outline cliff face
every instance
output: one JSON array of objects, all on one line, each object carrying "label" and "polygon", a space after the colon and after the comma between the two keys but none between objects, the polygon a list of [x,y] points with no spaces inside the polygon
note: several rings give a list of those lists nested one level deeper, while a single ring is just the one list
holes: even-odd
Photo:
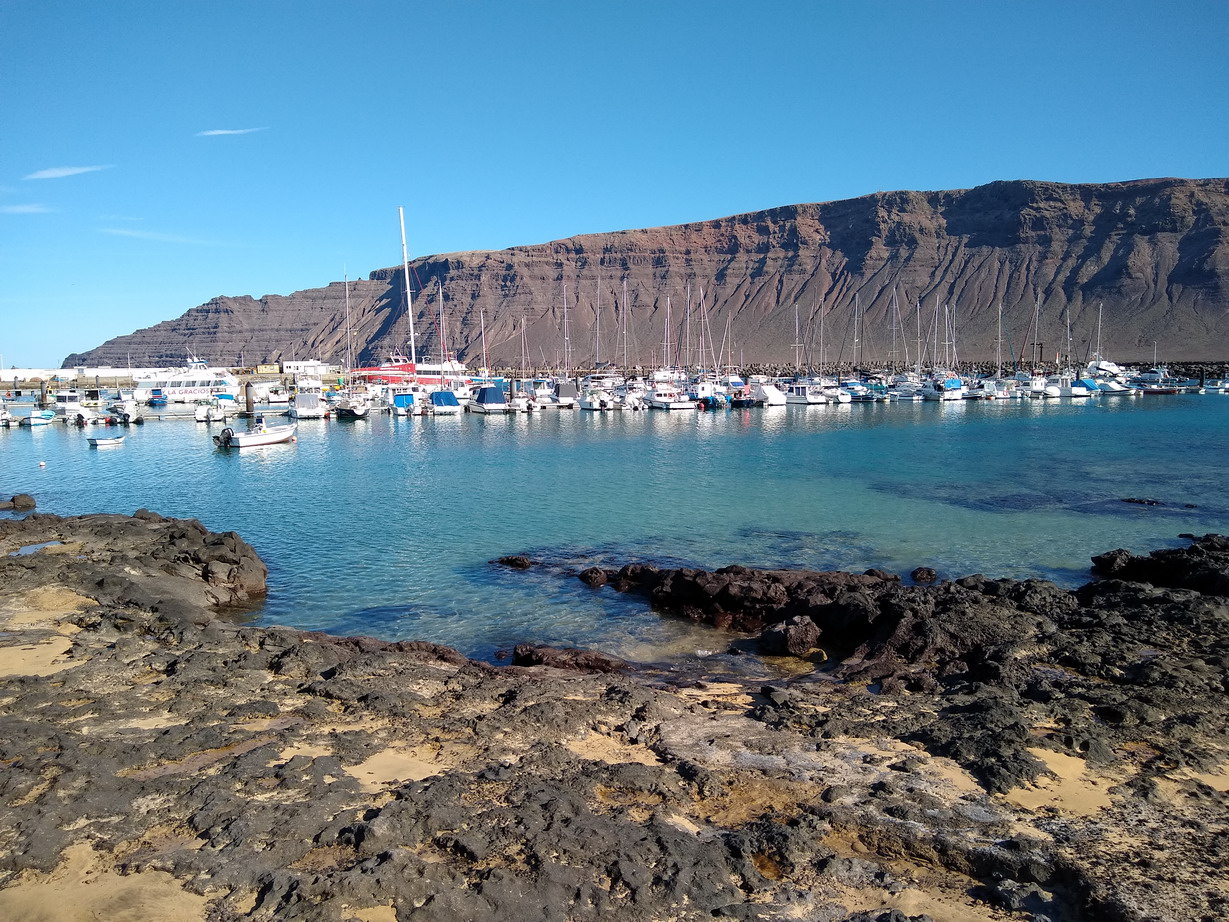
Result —
[{"label": "cliff face", "polygon": [[[580,236],[538,245],[419,258],[410,263],[418,356],[438,356],[441,343],[440,286],[444,346],[472,364],[483,364],[483,337],[491,364],[543,368],[608,361],[649,366],[669,361],[754,363],[915,361],[920,347],[926,358],[993,359],[1000,349],[1004,360],[1069,352],[1081,361],[1095,346],[1100,325],[1102,354],[1120,360],[1149,360],[1155,351],[1165,360],[1224,358],[1229,335],[1229,180],[1158,179],[1093,186],[1010,180],[961,191],[879,193],[847,201],[797,205],[692,224]],[[315,357],[347,360],[345,287],[335,284],[283,297],[219,298],[168,321],[65,359],[65,364],[179,363],[189,348],[216,363]],[[410,335],[402,270],[395,266],[350,284],[349,324],[356,362],[378,361],[395,349],[408,353]]]}]

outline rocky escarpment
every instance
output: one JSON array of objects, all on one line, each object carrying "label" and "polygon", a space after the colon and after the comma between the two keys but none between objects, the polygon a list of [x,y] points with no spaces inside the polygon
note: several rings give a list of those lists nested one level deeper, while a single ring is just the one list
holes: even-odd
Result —
[{"label": "rocky escarpment", "polygon": [[[997,182],[965,191],[885,192],[845,201],[796,205],[677,226],[584,235],[540,245],[423,257],[411,264],[417,346],[422,354],[438,355],[442,343],[472,363],[482,364],[481,327],[493,364],[559,367],[608,361],[649,366],[662,363],[662,341],[680,344],[670,360],[705,365],[727,356],[741,364],[913,362],[920,347],[930,359],[954,352],[963,359],[1049,358],[1070,351],[1081,360],[1092,350],[1100,326],[1102,353],[1121,361],[1150,361],[1156,348],[1165,360],[1223,360],[1229,298],[1229,180],[1159,180],[1075,185],[1032,181]],[[336,284],[283,297],[218,298],[175,319],[66,358],[64,364],[180,364],[190,341],[194,350],[219,363],[311,356],[346,361],[345,286]],[[378,361],[394,350],[407,351],[410,331],[401,267],[374,271],[367,281],[351,283],[350,326],[359,361]],[[569,351],[563,351],[565,301]]]},{"label": "rocky escarpment", "polygon": [[[1207,771],[1220,745],[1182,715],[1143,715],[1152,741],[1106,759],[1060,737],[1070,728],[1025,725],[1031,756],[1045,763],[1037,783],[999,793],[958,767],[978,760],[915,732],[936,707],[975,730],[970,704],[1006,696],[1004,679],[986,671],[960,700],[903,677],[893,686],[826,672],[764,685],[705,682],[663,685],[600,658],[519,651],[522,658],[606,672],[479,665],[441,647],[248,627],[219,617],[216,605],[260,591],[238,539],[145,514],[133,520],[32,516],[0,530],[0,798],[0,918],[67,904],[100,917],[144,912],[145,918],[354,920],[811,919],[1128,920],[1219,917],[1224,912],[1224,776]],[[1106,598],[1172,594],[1158,606],[1189,631],[1186,658],[1136,652],[1183,676],[1196,675],[1208,594],[1111,580],[1100,585]],[[1069,634],[1075,657],[1101,649],[1096,626],[1059,625],[1084,604],[1055,598],[1051,620]],[[860,657],[863,663],[899,661],[920,677],[932,667],[888,633]],[[844,579],[842,593],[871,595],[901,587],[881,573]],[[955,663],[943,650],[969,650],[992,637],[932,643],[938,660]],[[199,581],[196,591],[158,588],[165,579]],[[132,582],[121,588],[104,576],[118,566]],[[1048,675],[1079,668],[1056,661]],[[1002,628],[992,647],[1012,642]]]}]

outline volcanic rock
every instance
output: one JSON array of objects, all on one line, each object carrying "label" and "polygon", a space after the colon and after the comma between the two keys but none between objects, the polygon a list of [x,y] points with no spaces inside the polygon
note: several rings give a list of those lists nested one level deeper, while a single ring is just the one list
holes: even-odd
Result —
[{"label": "volcanic rock", "polygon": [[[433,645],[252,627],[225,617],[218,603],[251,602],[261,585],[245,544],[192,523],[145,512],[131,518],[38,516],[0,524],[0,842],[0,918],[27,918],[61,906],[95,918],[222,920],[433,920],[764,919],[886,920],[960,918],[1119,920],[1203,919],[1223,916],[1226,851],[1225,598],[1108,578],[1072,594],[1046,584],[971,578],[930,588],[904,587],[878,576],[758,578],[741,568],[713,580],[689,570],[677,585],[691,599],[747,600],[762,621],[781,589],[821,612],[851,594],[871,621],[842,616],[863,632],[858,654],[824,671],[766,683],[685,679],[671,685],[658,673],[578,673],[538,665],[499,669]],[[902,682],[868,683],[856,670],[879,663]],[[911,672],[930,677],[935,689],[904,689]],[[1031,771],[1037,783],[1007,788],[1006,779]],[[615,577],[651,584],[652,567]]]},{"label": "volcanic rock", "polygon": [[[1061,318],[1068,317],[1083,354],[1090,346],[1104,306],[1102,352],[1122,362],[1150,361],[1156,345],[1171,361],[1221,359],[1229,333],[1229,247],[1229,180],[1148,179],[1131,182],[1075,185],[1025,180],[994,182],[968,190],[879,192],[851,200],[794,205],[675,226],[583,235],[536,245],[422,257],[410,264],[419,354],[439,354],[440,284],[449,345],[465,360],[483,360],[480,317],[484,317],[490,362],[513,368],[523,354],[557,356],[563,345],[563,297],[570,299],[570,347],[577,366],[597,362],[595,330],[626,329],[639,347],[629,362],[648,366],[670,315],[666,302],[700,280],[712,327],[732,329],[748,362],[793,367],[797,305],[803,305],[809,330],[821,304],[830,341],[852,341],[851,330],[898,330],[903,312],[937,312],[940,302],[959,312],[962,355],[967,359],[993,357],[999,329],[1034,330],[1037,354],[1052,354]],[[305,355],[345,362],[349,329],[360,363],[380,362],[410,339],[403,268],[373,270],[368,280],[349,282],[349,324],[344,283],[282,295],[219,297],[178,317],[66,358],[63,365],[180,365],[190,350],[220,364],[282,360]],[[863,335],[866,362],[889,361],[885,338],[877,345]],[[1041,297],[1039,330],[1032,324]]]}]

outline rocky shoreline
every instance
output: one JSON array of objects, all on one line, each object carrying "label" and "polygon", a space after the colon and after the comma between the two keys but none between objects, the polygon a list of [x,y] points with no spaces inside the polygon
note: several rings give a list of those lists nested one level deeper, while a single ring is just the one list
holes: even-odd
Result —
[{"label": "rocky shoreline", "polygon": [[1115,551],[1094,559],[1099,578],[1078,590],[978,576],[928,586],[884,574],[669,570],[638,566],[582,574],[595,591],[640,591],[659,609],[755,637],[763,652],[805,660],[810,671],[775,683],[699,682],[673,687],[597,653],[520,648],[514,667],[473,662],[444,647],[248,626],[243,616],[264,593],[265,566],[241,537],[143,511],[131,516],[30,516],[0,521],[0,917],[18,919],[356,920],[807,919],[1100,920],[1221,919],[1228,908],[1229,541],[1214,535],[1142,558]]}]

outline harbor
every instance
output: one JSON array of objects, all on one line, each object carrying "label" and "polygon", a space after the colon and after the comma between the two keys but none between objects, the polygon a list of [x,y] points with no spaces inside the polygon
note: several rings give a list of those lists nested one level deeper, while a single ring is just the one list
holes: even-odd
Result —
[{"label": "harbor", "polygon": [[[37,495],[42,510],[63,514],[148,508],[244,534],[270,563],[270,591],[259,616],[262,622],[394,639],[427,639],[493,662],[518,642],[588,646],[637,661],[670,661],[711,670],[762,668],[726,654],[723,639],[684,621],[649,616],[644,601],[588,589],[560,575],[620,560],[714,567],[735,563],[768,567],[864,570],[874,566],[903,576],[922,565],[949,579],[976,573],[1077,585],[1086,579],[1089,554],[1116,547],[1138,550],[1169,545],[1183,533],[1223,532],[1229,513],[1222,463],[1229,444],[1229,401],[1224,394],[1183,394],[1128,398],[870,402],[678,412],[563,412],[408,416],[376,412],[363,419],[301,419],[293,441],[225,451],[212,440],[227,426],[245,430],[248,421],[197,423],[188,419],[128,427],[50,425],[1,431],[7,490]],[[512,586],[493,575],[489,560],[520,553],[543,562],[545,569]],[[86,436],[123,432],[122,446],[90,449]]]}]

